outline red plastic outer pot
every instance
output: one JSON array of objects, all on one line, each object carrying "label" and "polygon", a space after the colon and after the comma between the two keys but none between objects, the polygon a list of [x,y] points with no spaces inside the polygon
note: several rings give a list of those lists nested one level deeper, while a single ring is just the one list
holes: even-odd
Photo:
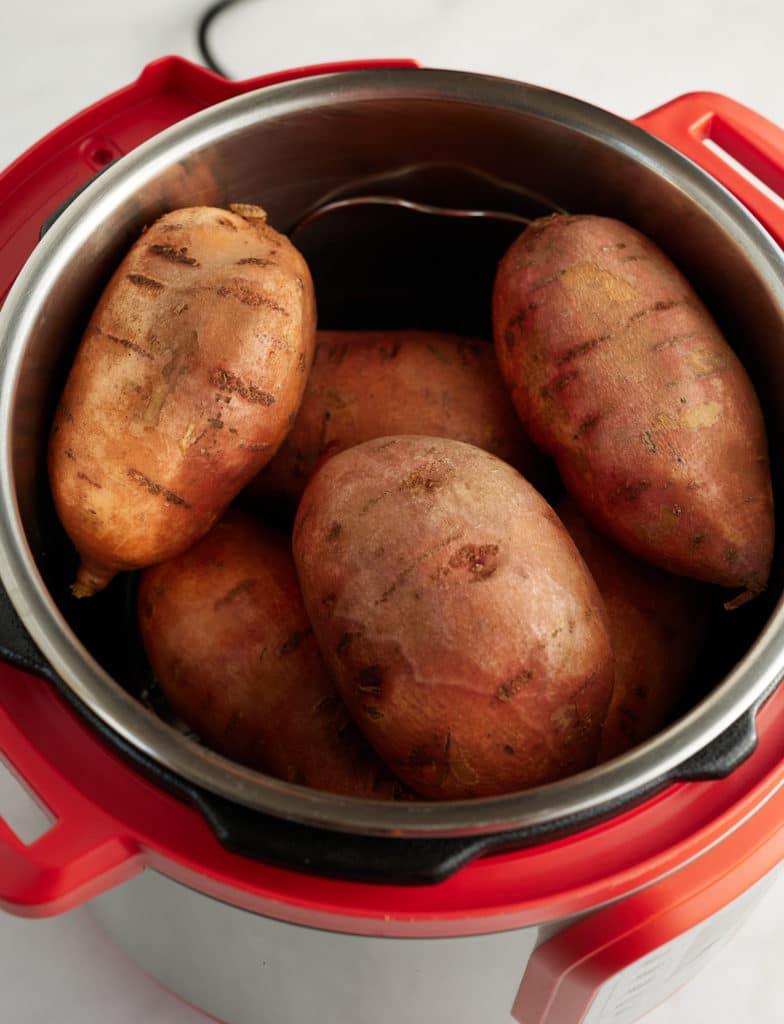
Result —
[{"label": "red plastic outer pot", "polygon": [[[141,778],[98,741],[43,681],[7,667],[0,668],[0,753],[51,812],[57,823],[38,841],[26,847],[0,819],[0,907],[19,915],[38,916],[64,911],[151,868],[206,895],[270,918],[351,935],[418,938],[480,935],[561,921],[559,934],[540,944],[528,966],[513,1009],[517,1020],[564,1024],[590,1019],[597,992],[608,977],[685,932],[742,893],[773,868],[784,855],[784,693],[775,694],[759,712],[757,752],[725,780],[676,784],[635,808],[569,838],[477,860],[441,884],[425,888],[358,884],[319,878],[247,860],[224,849],[199,813]],[[234,84],[179,59],[168,58],[149,66],[135,83],[89,108],[33,147],[0,177],[0,296],[4,296],[36,242],[42,222],[103,165],[178,120],[227,97],[284,79],[348,68],[327,65]],[[747,168],[773,192],[784,193],[784,133],[742,106],[716,94],[696,93],[675,100],[640,119],[638,124],[676,147],[718,179],[750,209],[780,245],[784,245],[784,212],[781,205],[704,143],[713,143]],[[563,922],[587,911],[595,912],[564,929]],[[410,66],[412,62],[376,62],[381,66]]]}]

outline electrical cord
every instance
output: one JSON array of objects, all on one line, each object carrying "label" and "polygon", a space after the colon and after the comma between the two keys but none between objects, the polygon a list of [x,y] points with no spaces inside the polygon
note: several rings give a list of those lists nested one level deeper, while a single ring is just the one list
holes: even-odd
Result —
[{"label": "electrical cord", "polygon": [[240,0],[218,0],[205,10],[201,17],[197,26],[197,46],[204,63],[208,68],[225,78],[230,79],[232,78],[214,57],[209,42],[209,30],[211,25],[220,14]]}]

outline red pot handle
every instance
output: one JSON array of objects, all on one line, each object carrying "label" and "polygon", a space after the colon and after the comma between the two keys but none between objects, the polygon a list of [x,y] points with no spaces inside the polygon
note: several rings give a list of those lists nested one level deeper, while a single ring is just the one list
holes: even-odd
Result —
[{"label": "red pot handle", "polygon": [[[0,907],[19,916],[43,916],[65,911],[134,876],[143,869],[140,849],[123,825],[81,795],[44,757],[27,738],[0,703],[0,756],[40,799],[46,794],[45,806],[56,820],[49,830],[28,846],[23,843],[0,815]],[[4,665],[3,676],[14,673],[16,685],[25,686],[28,678]]]},{"label": "red pot handle", "polygon": [[329,63],[295,68],[241,81],[231,81],[183,58],[170,56],[157,60],[146,67],[136,81],[88,107],[44,137],[0,174],[0,304],[38,240],[42,223],[101,169],[164,129],[205,108],[232,97],[270,85],[328,73],[374,69],[414,68],[420,66],[411,59],[373,60]]},{"label": "red pot handle", "polygon": [[[636,123],[683,153],[714,177],[739,199],[772,235],[780,246],[784,247],[784,130],[738,102],[719,94],[707,92],[693,92],[677,98],[642,116]],[[764,191],[706,143],[712,143],[757,178],[770,192]]]}]

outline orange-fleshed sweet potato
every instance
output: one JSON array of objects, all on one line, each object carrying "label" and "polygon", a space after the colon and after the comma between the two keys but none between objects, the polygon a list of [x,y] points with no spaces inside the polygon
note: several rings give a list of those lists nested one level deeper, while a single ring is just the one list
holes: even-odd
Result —
[{"label": "orange-fleshed sweet potato", "polygon": [[142,573],[138,598],[139,623],[144,647],[155,675],[171,706],[208,746],[230,758],[283,779],[334,792],[381,799],[393,798],[398,785],[350,718],[323,663],[304,609],[286,538],[232,509],[211,531],[187,551]]},{"label": "orange-fleshed sweet potato", "polygon": [[570,499],[564,499],[555,506],[559,517],[575,542],[597,584],[605,604],[615,659],[615,679],[612,697],[603,730],[597,761],[601,763],[622,754],[648,739],[671,722],[687,692],[690,677],[705,642],[713,591],[707,584],[669,574],[636,559],[591,526]]},{"label": "orange-fleshed sweet potato", "polygon": [[312,357],[315,334],[315,302],[310,274],[303,258],[287,239],[268,226],[263,209],[238,204],[227,210],[207,207],[177,210],[158,219],[138,240],[110,280],[88,324],[56,413],[50,440],[49,475],[57,513],[82,558],[73,592],[83,597],[103,588],[118,571],[148,566],[182,551],[208,530],[231,501],[279,447],[297,412]]},{"label": "orange-fleshed sweet potato", "polygon": [[462,798],[510,792],[554,780],[586,768],[594,759],[612,686],[613,665],[604,609],[594,582],[561,522],[539,493],[507,463],[473,446],[452,440],[406,435],[369,441],[332,456],[320,465],[303,494],[295,523],[293,549],[306,607],[326,662],[351,713],[387,765],[414,790],[427,798]]},{"label": "orange-fleshed sweet potato", "polygon": [[380,436],[414,434],[453,438],[481,447],[506,460],[535,483],[542,470],[542,457],[532,446],[520,424],[499,373],[492,346],[480,340],[430,331],[407,330],[403,331],[317,331],[314,361],[298,416],[279,452],[247,488],[250,495],[298,500],[313,469],[328,446],[333,452]]},{"label": "orange-fleshed sweet potato", "polygon": [[760,405],[744,368],[689,283],[659,248],[630,226],[604,217],[556,215],[533,223],[511,246],[499,265],[492,300],[497,357],[521,419],[533,440],[555,458],[564,483],[588,518],[633,554],[671,572],[754,593],[766,587],[772,555],[774,526],[766,435]]}]

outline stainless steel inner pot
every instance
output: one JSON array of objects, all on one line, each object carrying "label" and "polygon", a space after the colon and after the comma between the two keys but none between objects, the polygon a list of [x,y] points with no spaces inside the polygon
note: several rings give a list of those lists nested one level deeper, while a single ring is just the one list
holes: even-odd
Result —
[{"label": "stainless steel inner pot", "polygon": [[[775,477],[781,464],[784,406],[784,257],[764,231],[724,189],[678,153],[624,120],[571,98],[515,82],[452,71],[406,69],[335,74],[274,86],[217,105],[158,135],[109,169],[67,208],[42,240],[18,279],[0,316],[0,573],[9,597],[43,655],[71,693],[119,739],[190,783],[240,805],[298,822],[354,833],[429,837],[499,833],[589,814],[652,788],[754,709],[784,674],[784,616],[779,555],[768,594],[733,614],[741,642],[704,669],[705,694],[673,727],[615,762],[549,786],[505,797],[443,804],[385,804],[324,794],[282,782],[229,762],[171,728],[139,700],[125,675],[137,654],[126,647],[128,600],[121,581],[90,601],[74,602],[67,589],[76,560],[54,517],[48,495],[45,452],[51,414],[89,309],[124,249],[160,212],[179,206],[251,201],[266,207],[272,225],[285,232],[318,203],[346,193],[386,191],[445,205],[509,209],[535,216],[553,207],[618,216],[652,236],[679,264],[711,307],[755,380],[766,413]],[[489,288],[495,264],[511,238],[471,224],[462,235],[413,215],[366,210],[354,221],[324,219],[297,239],[314,269],[323,327],[420,326],[472,332],[489,330]]]}]

